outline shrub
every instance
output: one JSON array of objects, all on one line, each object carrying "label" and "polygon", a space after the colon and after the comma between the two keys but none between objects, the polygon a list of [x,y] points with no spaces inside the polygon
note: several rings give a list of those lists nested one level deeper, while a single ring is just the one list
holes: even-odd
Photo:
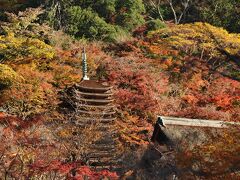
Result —
[{"label": "shrub", "polygon": [[116,33],[115,26],[119,26],[125,30],[131,31],[135,28],[144,23],[144,18],[142,14],[146,11],[142,0],[115,0],[107,1],[103,0],[95,1],[86,0],[82,1],[59,1],[61,2],[49,0],[51,1],[46,2],[46,6],[49,7],[46,12],[45,16],[48,22],[57,30],[61,29],[70,34],[78,38],[85,37],[91,39],[109,40],[113,40]]},{"label": "shrub", "polygon": [[197,8],[199,11],[200,21],[202,21],[207,22],[216,26],[223,27],[227,29],[232,32],[239,32],[240,23],[239,18],[239,2],[238,0],[232,1],[234,0],[217,0],[215,1],[207,1],[207,5],[203,6],[198,6]]},{"label": "shrub", "polygon": [[[34,115],[49,111],[55,108],[55,107],[58,102],[56,99],[57,98],[55,90],[51,84],[53,78],[51,74],[47,72],[39,72],[36,68],[33,64],[27,65],[21,65],[17,67],[17,72],[19,76],[24,78],[24,80],[8,89],[7,89],[1,93],[1,102],[3,105],[4,109],[8,109],[9,113],[17,115],[22,118],[25,119]],[[13,77],[18,76],[14,71],[14,75],[9,77]]]},{"label": "shrub", "polygon": [[147,22],[147,27],[148,31],[149,31],[165,28],[166,26],[164,22],[163,22],[159,19],[154,19],[152,20],[151,20]]},{"label": "shrub", "polygon": [[204,60],[210,65],[212,70],[218,70],[222,73],[228,76],[232,76],[233,78],[238,79],[238,74],[234,73],[240,66],[239,56],[240,42],[239,34],[232,34],[222,28],[215,27],[209,24],[205,23],[195,23],[191,24],[187,24],[175,25],[170,28],[165,28],[150,32],[148,36],[152,44],[156,45],[160,47],[166,46],[167,48],[174,49],[180,51],[179,56],[174,58],[175,60],[180,58],[184,58],[188,56],[194,56],[200,60]]},{"label": "shrub", "polygon": [[82,9],[78,6],[74,6],[67,9],[68,22],[67,23],[66,31],[70,34],[78,38],[81,37],[79,38],[85,37],[91,39],[105,40],[109,41],[113,41],[116,34],[116,30],[113,25],[108,24],[101,18],[95,13],[90,10],[92,9]]},{"label": "shrub", "polygon": [[19,77],[17,73],[10,67],[8,65],[0,64],[0,90],[11,86],[18,78]]},{"label": "shrub", "polygon": [[176,25],[170,28],[166,28],[150,33],[149,36],[154,39],[160,39],[158,44],[162,43],[166,44],[171,47],[178,49],[190,55],[196,54],[205,57],[217,58],[222,56],[221,50],[227,51],[230,55],[236,55],[239,53],[240,43],[239,34],[231,34],[222,28],[215,27],[209,24],[205,23],[195,23],[193,24],[188,24]]},{"label": "shrub", "polygon": [[45,58],[50,59],[54,57],[54,52],[53,48],[42,41],[38,39],[34,38],[20,37],[14,35],[16,34],[12,33],[8,33],[8,35],[4,36],[0,36],[0,55],[1,59],[7,60],[14,59],[19,59],[28,57],[37,58]]},{"label": "shrub", "polygon": [[234,170],[240,168],[239,164],[240,158],[238,154],[240,149],[239,143],[240,131],[239,127],[230,127],[227,129],[221,130],[221,133],[214,132],[214,136],[213,134],[208,132],[208,137],[207,141],[189,148],[188,143],[182,143],[180,151],[177,152],[176,156],[176,161],[181,175],[179,176],[183,179],[196,179],[200,178],[207,179],[239,179],[239,173],[233,173]]},{"label": "shrub", "polygon": [[[112,85],[116,88],[115,95],[116,101],[120,106],[121,110],[127,111],[131,114],[135,114],[143,119],[157,113],[159,105],[158,98],[159,96],[167,91],[167,86],[168,82],[165,77],[164,74],[157,72],[157,75],[149,66],[146,59],[139,60],[138,57],[127,57],[129,58],[124,58],[118,61],[111,61],[107,64],[103,64],[100,68],[102,73]],[[128,45],[124,44],[124,48]]]},{"label": "shrub", "polygon": [[142,0],[127,0],[123,1],[121,0],[117,2],[117,4],[118,14],[116,18],[116,23],[121,26],[125,28],[130,31],[144,23],[144,19],[142,15],[145,11],[145,8],[143,3]]},{"label": "shrub", "polygon": [[77,1],[76,4],[77,5],[83,8],[90,8],[99,15],[99,17],[103,18],[107,21],[105,22],[111,23],[112,19],[113,21],[113,17],[116,13],[116,10],[117,0],[113,0],[109,1],[103,0],[94,1],[90,0],[85,0],[83,1]]},{"label": "shrub", "polygon": [[115,37],[114,38],[116,39],[114,39],[117,43],[121,43],[126,42],[132,39],[131,33],[130,33],[127,31],[123,29],[119,26],[117,26],[115,27],[117,32]]}]

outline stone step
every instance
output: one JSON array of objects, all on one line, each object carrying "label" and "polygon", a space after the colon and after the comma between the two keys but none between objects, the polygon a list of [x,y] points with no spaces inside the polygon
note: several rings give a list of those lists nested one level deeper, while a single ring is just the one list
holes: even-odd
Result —
[{"label": "stone step", "polygon": [[111,165],[115,165],[121,162],[120,159],[116,158],[91,158],[86,162],[91,166],[102,166]]},{"label": "stone step", "polygon": [[[107,122],[102,121],[98,122],[99,121],[93,122],[89,121],[83,122],[85,121],[76,121],[78,122],[74,122],[72,123],[79,127],[85,128],[86,127],[90,127],[94,126],[97,130],[102,131],[107,129],[109,132],[112,131],[116,132],[117,128],[117,127],[114,122],[115,121],[105,121]],[[105,133],[103,134],[105,134],[109,133],[107,132]],[[108,135],[111,136],[111,134]]]},{"label": "stone step", "polygon": [[[102,133],[104,133],[110,131],[111,131],[112,135],[114,133],[115,135],[118,131],[119,130],[115,128],[117,127],[112,127],[108,125],[104,126],[100,126],[100,125],[96,127],[96,131],[98,131]],[[115,136],[111,135],[109,136],[113,138]]]},{"label": "stone step", "polygon": [[[108,124],[110,123],[106,124],[104,127],[104,124],[99,124],[99,128],[100,127],[108,128],[108,130],[103,132],[103,136],[105,137],[112,138],[116,136],[119,131],[119,127],[114,124]],[[100,128],[99,130],[101,130]]]},{"label": "stone step", "polygon": [[102,131],[104,131],[106,133],[112,131],[110,132],[115,132],[116,134],[117,130],[116,127],[117,129],[117,127],[113,125],[111,126],[108,125],[110,124],[107,124],[103,125],[99,125],[99,128],[98,126],[97,130]]},{"label": "stone step", "polygon": [[83,118],[89,119],[93,119],[93,123],[97,122],[99,119],[104,120],[104,119],[112,121],[110,120],[116,117],[115,116],[114,114],[109,114],[111,115],[107,114],[102,115],[104,114],[97,115],[95,114],[87,114],[81,113],[79,116],[81,117],[77,118],[77,120],[72,119],[74,120],[71,121],[75,122],[73,121],[79,122],[84,122],[83,120],[85,119]]},{"label": "stone step", "polygon": [[96,117],[94,118],[95,117],[91,118],[88,118],[84,117],[79,120],[74,122],[76,124],[81,124],[86,123],[84,124],[99,123],[111,123],[115,121],[117,119],[115,118],[102,118],[96,119]]},{"label": "stone step", "polygon": [[106,144],[108,145],[104,144],[100,144],[98,145],[91,145],[90,148],[95,150],[102,151],[110,151],[115,149],[117,147],[114,145],[110,145]]},{"label": "stone step", "polygon": [[91,170],[92,169],[98,171],[104,170],[117,171],[121,170],[121,166],[117,165],[107,165],[103,166],[92,166]]},{"label": "stone step", "polygon": [[92,154],[99,153],[103,153],[107,152],[111,154],[112,154],[116,153],[116,149],[115,148],[113,149],[103,150],[105,149],[102,150],[98,149],[94,149],[90,148],[88,151],[88,155],[90,156]]},{"label": "stone step", "polygon": [[105,118],[94,119],[95,117],[92,118],[90,117],[86,118],[83,118],[73,121],[73,124],[80,125],[99,125],[104,126],[106,124],[108,127],[110,124],[113,125],[115,121],[115,118],[111,118],[111,117],[105,119]]},{"label": "stone step", "polygon": [[94,126],[94,130],[97,131],[105,133],[103,132],[114,129],[115,131],[115,127],[110,126],[113,125],[108,123],[106,125],[102,123],[100,124],[91,124],[81,123],[83,124],[78,123],[78,124],[75,125],[81,128],[91,127]]},{"label": "stone step", "polygon": [[111,131],[105,133],[105,137],[113,138],[118,137],[118,131],[120,130],[116,129],[112,130],[110,128]]},{"label": "stone step", "polygon": [[114,155],[108,151],[98,151],[100,152],[91,153],[87,156],[91,159],[92,158],[98,158],[111,157]]},{"label": "stone step", "polygon": [[97,145],[114,145],[112,146],[116,145],[115,141],[113,141],[117,139],[116,138],[112,139],[113,138],[109,138],[105,139],[101,139],[95,142],[94,144]]},{"label": "stone step", "polygon": [[[93,126],[95,125],[90,126],[86,125],[77,125],[77,127],[81,128],[85,128],[92,129],[100,134],[104,134],[106,131],[110,131],[112,129],[114,128],[108,127],[101,127],[100,125],[98,126],[99,125]],[[114,136],[110,136],[113,138],[114,138]]]}]

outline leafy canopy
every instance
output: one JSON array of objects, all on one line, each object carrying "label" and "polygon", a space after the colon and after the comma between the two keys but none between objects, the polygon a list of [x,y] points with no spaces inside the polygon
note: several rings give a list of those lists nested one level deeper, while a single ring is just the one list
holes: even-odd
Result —
[{"label": "leafy canopy", "polygon": [[4,36],[0,36],[0,59],[5,60],[21,59],[26,57],[45,58],[49,59],[53,58],[54,54],[54,52],[53,48],[42,41],[38,39],[22,37],[16,37],[14,33],[9,33],[8,35]]},{"label": "leafy canopy", "polygon": [[118,0],[109,1],[101,0],[95,1],[85,0],[75,1],[77,0],[67,1],[64,0],[60,1],[55,1],[51,0],[46,3],[46,8],[45,19],[56,29],[64,29],[68,33],[78,38],[85,37],[89,39],[93,39],[112,40],[117,33],[121,34],[122,30],[127,31],[131,31],[144,23],[143,13],[145,12],[145,8],[142,0],[128,0],[124,1]]},{"label": "leafy canopy", "polygon": [[194,23],[192,24],[183,24],[171,27],[172,28],[166,28],[150,33],[149,37],[153,39],[158,39],[157,44],[160,45],[166,45],[172,48],[177,49],[184,53],[188,55],[196,55],[202,58],[205,58],[209,60],[218,60],[227,59],[232,62],[238,66],[240,65],[239,59],[240,59],[239,55],[240,43],[240,34],[234,34],[230,33],[222,28],[215,27],[207,23]]},{"label": "leafy canopy", "polygon": [[8,65],[0,64],[0,90],[11,86],[18,78],[18,74],[10,67]]},{"label": "leafy canopy", "polygon": [[114,26],[107,23],[95,13],[90,10],[92,9],[82,9],[78,6],[73,6],[67,9],[68,23],[68,24],[66,28],[67,33],[68,33],[75,36],[76,37],[83,37],[96,39],[109,40],[113,40],[116,33],[116,30]]}]

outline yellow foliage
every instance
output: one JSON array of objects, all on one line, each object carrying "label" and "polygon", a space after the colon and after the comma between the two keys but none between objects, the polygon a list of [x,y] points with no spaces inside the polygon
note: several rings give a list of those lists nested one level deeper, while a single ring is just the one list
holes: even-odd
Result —
[{"label": "yellow foliage", "polygon": [[223,28],[215,27],[207,23],[197,22],[199,23],[187,24],[182,24],[173,26],[169,28],[160,29],[156,31],[150,32],[148,36],[152,39],[159,45],[166,45],[172,48],[180,50],[190,55],[195,54],[199,54],[207,56],[211,58],[213,57],[217,57],[221,56],[221,51],[220,53],[219,48],[224,50],[230,54],[233,55],[239,54],[240,44],[240,34],[233,34],[229,33],[225,30]]},{"label": "yellow foliage", "polygon": [[19,77],[17,73],[10,67],[6,65],[2,64],[0,64],[0,89],[11,86],[14,82],[16,82],[17,79],[19,79]]},{"label": "yellow foliage", "polygon": [[55,86],[57,86],[61,88],[65,88],[64,87],[73,85],[75,83],[79,82],[81,78],[81,76],[79,72],[79,70],[75,69],[68,65],[63,65],[52,62],[50,65],[52,69],[53,79],[54,77],[54,82]]},{"label": "yellow foliage", "polygon": [[50,107],[54,107],[58,102],[56,99],[56,92],[51,83],[53,80],[51,73],[45,72],[41,72],[37,70],[34,63],[30,63],[32,64],[19,65],[15,75],[12,77],[16,77],[19,75],[25,79],[18,83],[14,84],[10,89],[4,90],[1,94],[1,103],[4,103],[9,110],[12,114],[16,114],[24,119],[25,118],[34,114],[42,113],[50,109]]},{"label": "yellow foliage", "polygon": [[12,33],[8,33],[8,35],[4,36],[0,36],[0,54],[2,55],[4,59],[12,59],[28,57],[39,58],[43,58],[52,59],[54,56],[54,49],[49,45],[38,39],[23,37],[17,37]]}]

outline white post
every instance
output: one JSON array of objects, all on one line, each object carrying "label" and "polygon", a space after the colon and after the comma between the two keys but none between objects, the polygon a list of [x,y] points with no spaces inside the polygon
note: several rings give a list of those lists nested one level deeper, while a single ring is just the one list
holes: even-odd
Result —
[{"label": "white post", "polygon": [[89,80],[89,77],[87,75],[87,58],[85,50],[85,46],[82,52],[82,68],[83,76],[83,80]]}]

